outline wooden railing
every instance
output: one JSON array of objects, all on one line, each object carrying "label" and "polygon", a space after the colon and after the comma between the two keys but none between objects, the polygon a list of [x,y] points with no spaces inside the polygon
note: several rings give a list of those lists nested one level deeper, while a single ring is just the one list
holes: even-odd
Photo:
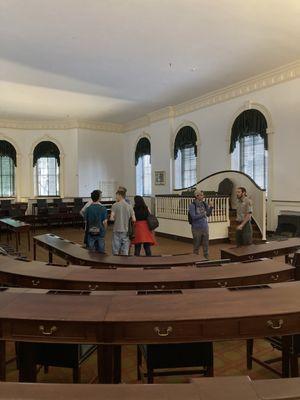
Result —
[{"label": "wooden railing", "polygon": [[[191,197],[173,196],[167,195],[165,196],[156,196],[155,201],[155,213],[158,218],[163,218],[175,220],[187,221],[188,215],[189,206],[194,199]],[[207,203],[211,203],[213,206],[213,210],[212,214],[208,219],[208,223],[225,222],[229,222],[229,197],[225,196],[212,196],[204,199]]]}]

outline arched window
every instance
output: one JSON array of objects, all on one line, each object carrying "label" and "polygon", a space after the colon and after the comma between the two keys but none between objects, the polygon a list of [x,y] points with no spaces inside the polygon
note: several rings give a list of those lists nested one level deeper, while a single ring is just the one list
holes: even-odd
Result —
[{"label": "arched window", "polygon": [[12,144],[5,140],[0,140],[0,197],[11,197],[15,195],[15,178],[16,156],[16,150]]},{"label": "arched window", "polygon": [[194,129],[189,126],[185,126],[179,130],[176,136],[174,147],[174,158],[175,180],[175,188],[177,189],[189,187],[195,184],[197,179],[196,175],[197,153],[197,135]]},{"label": "arched window", "polygon": [[151,195],[151,145],[149,140],[144,137],[139,140],[136,147],[135,155],[136,177],[136,193],[139,195]]},{"label": "arched window", "polygon": [[41,141],[35,148],[33,154],[33,163],[35,179],[34,178],[35,186],[35,194],[38,196],[58,196],[60,192],[59,181],[60,152],[56,144],[50,141]]},{"label": "arched window", "polygon": [[230,152],[232,155],[232,169],[241,171],[247,174],[262,188],[267,189],[267,166],[268,150],[267,123],[263,114],[259,111],[255,109],[251,109],[243,112],[236,118],[232,127],[230,148]]}]

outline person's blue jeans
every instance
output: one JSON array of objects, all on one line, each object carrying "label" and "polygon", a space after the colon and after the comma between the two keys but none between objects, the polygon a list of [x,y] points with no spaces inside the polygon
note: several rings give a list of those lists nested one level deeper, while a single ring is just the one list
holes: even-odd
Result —
[{"label": "person's blue jeans", "polygon": [[113,232],[112,239],[112,249],[113,255],[128,255],[129,253],[130,241],[127,232]]},{"label": "person's blue jeans", "polygon": [[99,235],[92,235],[88,233],[87,238],[88,249],[95,250],[101,253],[105,253],[105,242],[104,237],[102,237]]}]

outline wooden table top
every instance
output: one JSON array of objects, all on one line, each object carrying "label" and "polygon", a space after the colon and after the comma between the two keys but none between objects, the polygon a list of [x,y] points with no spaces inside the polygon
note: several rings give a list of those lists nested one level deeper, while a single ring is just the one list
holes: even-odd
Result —
[{"label": "wooden table top", "polygon": [[180,400],[184,399],[191,400],[279,400],[286,400],[291,399],[295,400],[300,398],[300,378],[259,380],[252,381],[249,377],[219,377],[215,378],[206,378],[192,379],[192,383],[180,384],[145,384],[141,385],[133,384],[108,384],[104,385],[78,384],[17,383],[13,382],[0,382],[0,399],[3,400],[69,400],[81,400],[83,399],[96,400]]},{"label": "wooden table top", "polygon": [[[10,285],[18,284],[20,286],[31,287],[30,282],[27,278],[34,280],[33,286],[61,289],[66,288],[86,289],[90,286],[96,290],[148,289],[158,289],[172,287],[200,287],[244,285],[282,281],[294,279],[295,267],[282,262],[268,259],[244,263],[240,262],[208,267],[199,267],[189,266],[166,269],[150,269],[136,268],[96,269],[91,267],[75,266],[71,265],[64,267],[50,265],[37,261],[26,262],[7,256],[0,256],[0,282]],[[65,286],[72,283],[77,286]]]},{"label": "wooden table top", "polygon": [[[260,244],[255,244],[237,247],[237,246],[220,250],[222,254],[226,254],[230,259],[232,255],[232,257],[237,258],[256,256],[270,252],[283,251],[287,248],[288,252],[291,248],[295,249],[300,248],[300,238],[294,237],[296,238],[292,238],[284,240],[272,241]],[[275,256],[277,254],[271,254]]]},{"label": "wooden table top", "polygon": [[300,378],[290,378],[286,379],[282,379],[262,380],[252,381],[252,386],[260,399],[265,400],[295,400],[300,399]]},{"label": "wooden table top", "polygon": [[84,248],[78,244],[53,234],[42,234],[34,237],[34,242],[39,245],[50,250],[53,250],[54,253],[73,262],[74,260],[78,264],[93,265],[97,266],[105,265],[116,266],[133,267],[156,266],[169,266],[192,265],[198,262],[204,261],[202,257],[194,254],[174,255],[167,255],[147,257],[125,256],[102,255]]},{"label": "wooden table top", "polygon": [[30,224],[20,221],[10,218],[2,218],[1,217],[0,222],[8,226],[9,227],[16,229],[20,228],[24,228],[25,227],[30,228]]},{"label": "wooden table top", "polygon": [[[27,289],[11,288],[0,292],[0,339],[35,341],[120,344],[133,343],[159,343],[188,342],[261,337],[279,334],[283,336],[300,333],[300,281],[267,285],[263,287],[238,290],[226,289],[196,289],[182,290],[175,294],[140,295],[133,291],[95,291],[87,295],[83,293],[51,294],[45,289]],[[59,328],[50,334],[39,332],[42,324],[47,330],[54,326]]]}]

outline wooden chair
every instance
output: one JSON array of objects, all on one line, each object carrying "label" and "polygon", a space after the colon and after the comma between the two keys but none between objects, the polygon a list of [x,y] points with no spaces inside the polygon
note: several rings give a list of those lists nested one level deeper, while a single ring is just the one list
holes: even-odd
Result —
[{"label": "wooden chair", "polygon": [[64,344],[31,343],[23,342],[17,342],[16,346],[17,364],[19,371],[19,381],[36,381],[37,365],[43,366],[46,373],[47,373],[50,366],[68,368],[72,368],[73,372],[73,383],[80,383],[80,367],[84,361],[86,361],[97,349],[96,345]]},{"label": "wooden chair", "polygon": [[[291,373],[293,377],[294,376],[298,376],[298,358],[300,355],[300,335],[295,335],[291,336],[286,336],[282,337],[278,336],[270,337],[265,337],[265,340],[269,342],[273,349],[278,350],[282,355],[265,360],[260,359],[254,356],[253,355],[253,349],[254,339],[247,339],[247,369],[252,369],[253,361],[266,368],[283,378],[289,377]],[[276,362],[281,362],[281,371],[277,370],[270,365]]]},{"label": "wooden chair", "polygon": [[[155,376],[183,375],[198,374],[206,376],[213,376],[213,342],[207,342],[203,343],[188,343],[156,345],[137,345],[137,374],[138,380],[141,380],[142,376],[147,376],[147,383],[153,383]],[[146,364],[146,373],[143,373],[142,368],[142,361],[144,357]],[[182,370],[182,368],[193,368],[188,370]],[[164,371],[154,371],[159,369]]]}]

